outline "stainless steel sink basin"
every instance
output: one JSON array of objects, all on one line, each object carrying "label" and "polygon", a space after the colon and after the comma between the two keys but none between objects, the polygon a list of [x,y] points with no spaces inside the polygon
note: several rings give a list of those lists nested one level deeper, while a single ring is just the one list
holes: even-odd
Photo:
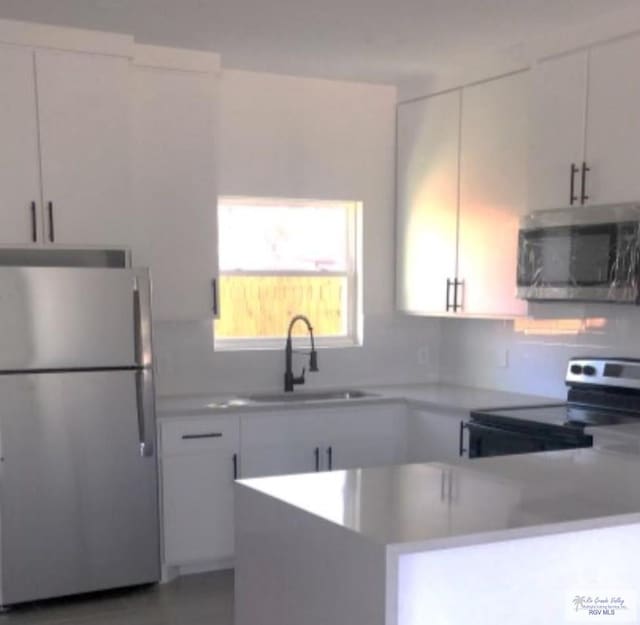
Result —
[{"label": "stainless steel sink basin", "polygon": [[255,394],[249,395],[244,398],[250,401],[257,403],[278,403],[301,402],[315,402],[358,399],[376,397],[376,394],[357,390],[327,390],[329,391],[275,393]]},{"label": "stainless steel sink basin", "polygon": [[228,408],[233,407],[244,406],[253,403],[247,398],[234,397],[229,399],[223,399],[215,401],[207,405],[210,408]]}]

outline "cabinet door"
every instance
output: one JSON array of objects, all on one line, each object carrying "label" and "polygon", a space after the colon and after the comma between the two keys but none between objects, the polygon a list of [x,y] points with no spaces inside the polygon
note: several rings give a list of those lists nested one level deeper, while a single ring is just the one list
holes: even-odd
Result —
[{"label": "cabinet door", "polygon": [[214,127],[216,100],[216,78],[212,75],[137,67],[132,70],[132,147],[134,203],[143,235],[135,247],[135,263],[151,267],[154,284],[154,316],[158,319],[177,319],[198,320],[212,317],[212,280],[217,272],[217,225]]},{"label": "cabinet door", "polygon": [[161,454],[164,533],[164,560],[166,564],[175,565],[199,561],[221,560],[232,557],[234,552],[234,455],[238,454],[239,438],[238,420],[233,417],[225,418],[203,418],[196,421],[179,419],[162,424]]},{"label": "cabinet door", "polygon": [[[570,203],[571,163],[581,166],[584,156],[585,116],[587,81],[587,52],[578,52],[538,63],[531,72],[530,91],[531,121],[530,136],[528,206],[529,211],[567,207]],[[579,196],[580,176],[575,175],[575,194]]]},{"label": "cabinet door", "polygon": [[[242,478],[287,474],[314,472],[322,461],[321,437],[318,428],[318,422],[312,411],[301,410],[278,413],[259,413],[243,416],[241,422],[242,437],[240,470]],[[318,457],[316,465],[316,449]]]},{"label": "cabinet door", "polygon": [[37,215],[39,219],[40,203],[38,160],[37,119],[33,62],[33,51],[18,48],[0,47],[0,75],[4,84],[0,104],[0,244],[24,244],[33,241],[33,221],[32,202],[36,205]]},{"label": "cabinet door", "polygon": [[640,55],[640,37],[633,37],[593,48],[590,53],[586,161],[591,169],[587,177],[586,191],[590,204],[633,201],[640,201],[640,177],[638,173],[638,161],[640,153],[640,71],[637,66]]},{"label": "cabinet door", "polygon": [[215,453],[207,453],[196,455],[182,455],[163,458],[162,463],[164,502],[165,546],[165,562],[169,564],[179,564],[196,561],[221,559],[231,557],[234,551],[234,533],[233,454],[229,451]]},{"label": "cabinet door", "polygon": [[406,460],[406,405],[379,405],[377,406],[358,406],[342,410],[334,410],[318,417],[322,419],[326,432],[322,447],[324,455],[323,462],[323,469],[346,469],[403,464]]},{"label": "cabinet door", "polygon": [[526,303],[516,298],[516,274],[519,218],[526,213],[526,197],[528,114],[527,73],[520,73],[464,89],[461,135],[460,198],[459,222],[458,277],[462,282],[462,313],[491,316],[512,316],[526,314]]},{"label": "cabinet door", "polygon": [[[459,417],[431,412],[422,410],[411,412],[408,421],[408,462],[448,462],[460,458],[459,447],[460,424],[463,420],[464,414]],[[466,445],[467,434],[462,445]]]},{"label": "cabinet door", "polygon": [[[128,140],[128,59],[77,53],[37,50],[36,64],[43,194],[45,225],[44,234],[47,241],[54,239],[55,243],[77,245],[128,245],[135,225],[132,220],[129,177]],[[53,228],[49,217],[48,204],[52,204]]]},{"label": "cabinet door", "polygon": [[456,271],[460,100],[460,91],[454,91],[398,106],[397,123],[397,211],[396,218],[397,254],[397,305],[400,310],[412,313],[442,313],[446,311],[447,279],[453,279]]}]

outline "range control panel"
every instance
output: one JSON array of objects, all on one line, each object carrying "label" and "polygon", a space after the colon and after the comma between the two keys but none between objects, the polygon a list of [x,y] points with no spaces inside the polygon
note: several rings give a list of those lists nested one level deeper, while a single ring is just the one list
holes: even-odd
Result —
[{"label": "range control panel", "polygon": [[606,386],[618,388],[640,389],[640,360],[628,358],[602,358],[585,357],[581,358],[573,358],[569,360],[566,377],[566,384],[571,385],[578,384],[583,385]]}]

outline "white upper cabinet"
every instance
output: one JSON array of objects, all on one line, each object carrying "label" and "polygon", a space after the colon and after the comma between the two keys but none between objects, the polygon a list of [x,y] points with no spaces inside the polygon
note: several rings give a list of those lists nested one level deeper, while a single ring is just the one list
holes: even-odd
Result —
[{"label": "white upper cabinet", "polygon": [[76,245],[125,245],[129,243],[132,228],[128,149],[128,80],[129,64],[126,58],[79,53],[36,50],[36,80],[38,99],[44,220],[44,239],[48,242]]},{"label": "white upper cabinet", "polygon": [[456,269],[460,104],[460,91],[454,91],[398,106],[397,129],[397,212],[396,217],[397,253],[397,307],[406,312],[422,314],[445,312],[447,301],[447,280],[454,280]]},{"label": "white upper cabinet", "polygon": [[532,111],[529,163],[529,210],[561,208],[572,205],[599,204],[640,201],[640,177],[637,172],[637,163],[640,153],[640,82],[637,78],[640,53],[640,37],[636,36],[594,46],[588,50],[540,62],[533,70],[531,95]]},{"label": "white upper cabinet", "polygon": [[0,47],[0,74],[3,86],[0,102],[0,244],[23,244],[31,242],[39,235],[41,198],[40,197],[35,87],[33,77],[33,51],[13,47]]},{"label": "white upper cabinet", "polygon": [[217,272],[217,232],[215,146],[215,121],[217,90],[216,74],[141,67],[133,67],[132,72],[132,150],[134,203],[138,221],[144,225],[140,240],[134,248],[135,263],[150,266],[154,287],[154,311],[156,319],[204,319],[212,317],[212,282]]},{"label": "white upper cabinet", "polygon": [[586,193],[591,204],[617,202],[640,201],[640,178],[638,164],[640,159],[640,39],[638,36],[595,47],[590,52],[589,67],[588,114],[586,152],[586,161],[590,169],[586,178]]},{"label": "white upper cabinet", "polygon": [[535,210],[559,208],[580,202],[581,182],[581,171],[584,154],[587,77],[587,51],[575,53],[541,62],[531,70],[529,95],[531,127],[529,149],[528,210]]},{"label": "white upper cabinet", "polygon": [[4,85],[0,111],[0,244],[52,244],[111,246],[129,246],[131,241],[128,141],[128,58],[87,53],[50,51],[17,46],[0,48],[0,74]]},{"label": "white upper cabinet", "polygon": [[400,311],[422,314],[451,314],[508,318],[526,313],[526,305],[516,299],[516,269],[518,220],[526,210],[527,144],[528,131],[527,74],[521,73],[398,106],[397,269],[397,301]]},{"label": "white upper cabinet", "polygon": [[526,315],[526,303],[516,298],[516,273],[519,218],[526,213],[528,115],[527,74],[521,73],[464,89],[461,138],[459,228],[458,239],[458,280],[462,282],[458,292],[462,313],[476,315]]}]

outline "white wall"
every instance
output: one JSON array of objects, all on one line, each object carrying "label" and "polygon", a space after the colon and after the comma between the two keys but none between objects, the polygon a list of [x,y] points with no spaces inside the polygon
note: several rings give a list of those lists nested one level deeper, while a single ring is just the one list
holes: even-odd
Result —
[{"label": "white wall", "polygon": [[523,70],[533,66],[540,59],[551,57],[572,50],[581,49],[596,43],[639,32],[640,28],[640,7],[633,7],[608,13],[588,21],[578,23],[572,27],[548,32],[544,36],[515,44],[504,48],[489,50],[478,50],[474,57],[467,59],[467,63],[456,71],[450,71],[428,75],[421,79],[413,79],[398,86],[399,98],[401,102],[514,72]]},{"label": "white wall", "polygon": [[536,318],[576,319],[596,318],[605,320],[604,327],[591,329],[576,335],[564,334],[528,335],[514,331],[513,322],[484,320],[443,320],[441,325],[442,337],[440,357],[440,376],[442,381],[462,383],[471,386],[493,388],[562,398],[567,396],[564,380],[568,358],[572,356],[613,356],[640,357],[640,309],[634,306],[593,304],[537,304],[532,311]]},{"label": "white wall", "polygon": [[[232,194],[357,200],[363,202],[363,251],[364,347],[324,350],[319,355],[320,373],[308,376],[308,386],[417,382],[436,378],[440,321],[408,318],[394,314],[394,161],[396,92],[393,87],[359,84],[225,70],[221,78],[218,187],[220,195]],[[159,367],[158,388],[160,394],[221,393],[263,389],[280,390],[284,371],[284,351],[213,352],[211,325],[205,322],[162,322],[155,325],[155,341]],[[426,347],[431,355],[430,362],[421,364],[420,352]]]}]

